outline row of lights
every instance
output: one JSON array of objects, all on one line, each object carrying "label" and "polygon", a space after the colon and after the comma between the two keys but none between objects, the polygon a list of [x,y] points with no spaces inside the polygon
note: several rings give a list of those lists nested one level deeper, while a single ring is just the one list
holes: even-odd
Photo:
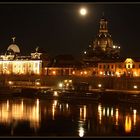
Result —
[{"label": "row of lights", "polygon": [[[14,82],[12,81],[8,81],[8,85],[10,86],[14,85]],[[35,81],[35,85],[38,86],[42,85],[41,84],[39,81]]]},{"label": "row of lights", "polygon": [[[117,77],[120,77],[121,73],[120,72],[116,72]],[[102,70],[101,72],[100,70],[100,75],[105,75],[105,73],[103,74]],[[114,76],[114,74],[111,74],[107,73],[108,77],[109,75]],[[136,72],[133,73],[135,74],[133,75],[138,76]],[[130,72],[127,73],[130,74]]]},{"label": "row of lights", "polygon": [[[82,74],[87,75],[87,71],[81,71],[80,74],[82,75],[84,75]],[[55,75],[56,75],[56,71],[52,71],[52,74]],[[72,74],[75,75],[75,71],[72,71]]]},{"label": "row of lights", "polygon": [[[137,85],[133,85],[133,88],[136,89],[139,87]],[[102,86],[102,84],[98,84],[98,88],[101,88]]]}]

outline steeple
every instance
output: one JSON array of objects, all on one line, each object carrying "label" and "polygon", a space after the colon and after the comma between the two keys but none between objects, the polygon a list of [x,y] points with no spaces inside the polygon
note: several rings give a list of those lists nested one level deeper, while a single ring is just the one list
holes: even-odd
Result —
[{"label": "steeple", "polygon": [[12,37],[13,45],[15,42],[16,37]]},{"label": "steeple", "polygon": [[102,18],[100,20],[100,27],[99,32],[102,33],[107,33],[108,32],[107,23],[108,23],[104,16],[104,11],[102,14]]}]

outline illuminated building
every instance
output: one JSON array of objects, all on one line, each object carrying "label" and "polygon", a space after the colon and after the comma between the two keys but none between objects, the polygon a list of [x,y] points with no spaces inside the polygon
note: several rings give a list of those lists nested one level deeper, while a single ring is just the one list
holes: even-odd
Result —
[{"label": "illuminated building", "polygon": [[8,47],[6,53],[4,55],[0,55],[0,74],[20,74],[18,75],[24,74],[22,75],[29,74],[41,74],[42,68],[42,60],[40,59],[41,53],[38,53],[38,48],[37,48],[35,53],[31,53],[31,56],[22,56],[20,55],[20,51],[19,47],[15,44],[15,37],[12,38],[13,40],[12,44]]},{"label": "illuminated building", "polygon": [[50,63],[51,64],[49,64],[44,68],[45,70],[44,74],[47,75],[57,76],[58,75],[62,76],[69,75],[69,76],[72,75],[77,75],[76,72],[78,68],[81,68],[82,64],[76,60],[74,58],[72,55],[56,55],[58,56],[54,57]]},{"label": "illuminated building", "polygon": [[104,16],[103,14],[103,16],[100,20],[99,32],[98,33],[95,39],[91,41],[91,42],[87,50],[83,52],[83,62],[84,60],[85,64],[90,65],[95,65],[96,63],[97,62],[104,59],[118,59],[120,55],[120,46],[118,46],[114,45],[112,38],[108,31],[108,25],[107,27],[108,22],[106,18]]},{"label": "illuminated building", "polygon": [[140,76],[140,59],[136,58],[123,58],[125,59],[120,59],[117,61],[110,60],[108,61],[103,61],[98,63],[98,68],[96,72],[96,75],[101,77],[106,76],[113,76],[120,77],[125,76],[132,77],[136,77]]}]

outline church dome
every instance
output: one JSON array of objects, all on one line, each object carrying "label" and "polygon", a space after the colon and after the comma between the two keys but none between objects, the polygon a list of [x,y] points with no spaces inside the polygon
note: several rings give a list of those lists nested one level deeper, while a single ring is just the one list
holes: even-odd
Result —
[{"label": "church dome", "polygon": [[20,50],[18,46],[14,43],[15,41],[15,37],[12,38],[13,42],[10,46],[9,44],[9,48],[8,46],[7,51],[11,50],[15,53],[20,53]]},{"label": "church dome", "polygon": [[13,50],[14,53],[20,53],[20,51],[19,47],[15,44],[11,44],[8,48],[7,51],[12,50]]}]

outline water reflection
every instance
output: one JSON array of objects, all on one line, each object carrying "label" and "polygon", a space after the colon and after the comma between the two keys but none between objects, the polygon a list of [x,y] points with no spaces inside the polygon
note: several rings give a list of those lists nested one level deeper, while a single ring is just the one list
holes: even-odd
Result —
[{"label": "water reflection", "polygon": [[125,131],[126,133],[131,132],[132,127],[132,123],[131,118],[130,116],[126,116],[125,119]]},{"label": "water reflection", "polygon": [[116,119],[115,124],[116,125],[118,126],[118,122],[119,114],[118,108],[116,108],[116,112],[115,119]]},{"label": "water reflection", "polygon": [[12,123],[13,120],[22,121],[22,120],[26,120],[30,122],[30,126],[35,128],[39,127],[40,116],[39,107],[39,99],[36,100],[36,103],[32,104],[34,105],[30,105],[24,104],[23,98],[21,101],[15,102],[13,104],[12,100],[10,103],[8,99],[6,102],[1,102],[0,107],[0,123],[3,123],[8,124]]},{"label": "water reflection", "polygon": [[[9,99],[7,100],[0,101],[0,135],[3,135],[3,130],[9,132],[9,135],[14,135],[23,134],[26,130],[25,136],[28,132],[29,135],[34,135],[57,136],[76,136],[80,137],[93,136],[114,136],[119,135],[121,136],[131,134],[129,135],[134,135],[139,136],[140,118],[140,108],[137,106],[121,104],[115,106],[98,103],[90,102],[85,104],[81,103],[83,102],[77,103],[55,100],[51,100],[29,99]],[[24,131],[20,128],[25,127]],[[10,131],[7,130],[10,129]]]},{"label": "water reflection", "polygon": [[98,110],[99,120],[99,124],[101,124],[102,118],[102,108],[100,103],[98,106]]},{"label": "water reflection", "polygon": [[136,116],[137,110],[134,109],[133,112],[133,116],[134,128],[136,125],[136,121],[137,117],[136,119],[137,114]]}]

